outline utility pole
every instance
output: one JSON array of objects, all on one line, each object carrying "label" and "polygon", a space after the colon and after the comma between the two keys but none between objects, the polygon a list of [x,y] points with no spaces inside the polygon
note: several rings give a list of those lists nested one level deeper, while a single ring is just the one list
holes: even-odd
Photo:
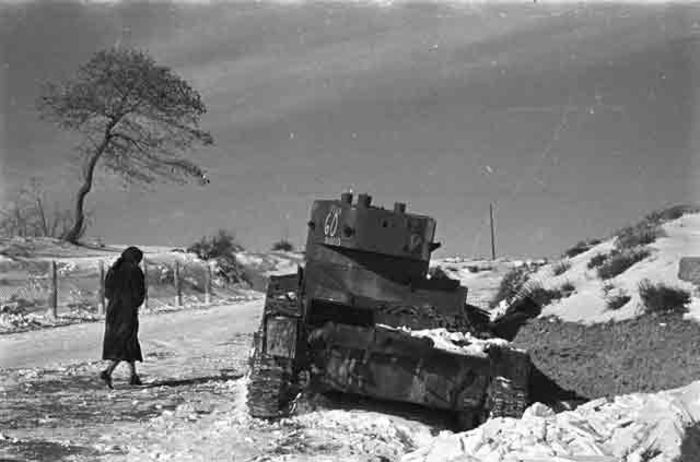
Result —
[{"label": "utility pole", "polygon": [[493,212],[493,205],[491,202],[489,205],[490,224],[491,246],[491,252],[492,260],[496,260],[495,239],[494,227]]}]

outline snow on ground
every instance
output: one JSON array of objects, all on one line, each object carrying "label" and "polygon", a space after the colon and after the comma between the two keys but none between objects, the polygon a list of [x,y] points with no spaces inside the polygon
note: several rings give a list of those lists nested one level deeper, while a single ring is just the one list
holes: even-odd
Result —
[{"label": "snow on ground", "polygon": [[[570,259],[571,267],[561,275],[552,275],[553,263],[541,269],[532,280],[541,282],[544,288],[557,288],[566,282],[570,282],[577,288],[572,295],[551,304],[543,310],[542,316],[556,316],[566,321],[592,323],[630,319],[642,313],[642,307],[637,286],[640,281],[647,279],[687,290],[693,295],[687,317],[700,320],[700,299],[694,285],[678,278],[678,267],[680,258],[684,256],[700,256],[700,214],[688,214],[663,225],[667,236],[660,237],[653,243],[648,245],[651,255],[629,268],[621,274],[606,281],[601,280],[596,273],[596,269],[586,268],[592,256],[608,253],[615,246],[612,239],[605,241],[589,250]],[[608,310],[603,294],[605,281],[613,286],[615,290],[620,291],[632,297],[627,304],[616,310]]]},{"label": "snow on ground", "polygon": [[265,276],[275,275],[296,274],[298,265],[303,262],[303,254],[296,252],[274,251],[264,253],[243,251],[236,254],[236,258],[239,263],[247,267],[256,269]]},{"label": "snow on ground", "polygon": [[308,461],[350,461],[397,460],[404,454],[430,442],[434,431],[429,425],[400,417],[362,409],[319,409],[271,422],[250,417],[245,403],[247,382],[245,378],[225,383],[232,397],[230,405],[205,417],[196,416],[196,407],[185,403],[152,419],[145,425],[149,442],[141,440],[129,445],[125,459],[151,461],[167,459],[182,461],[224,460],[263,460],[271,462]]},{"label": "snow on ground", "polygon": [[[123,250],[129,246],[116,244],[97,246],[76,246],[51,238],[26,238],[14,237],[12,238],[0,238],[0,263],[16,263],[25,260],[40,262],[55,260],[59,265],[68,267],[72,271],[94,270],[102,260],[106,265],[111,265],[120,255]],[[145,259],[152,263],[172,262],[176,260],[182,263],[191,263],[199,260],[195,254],[186,252],[181,249],[164,246],[145,246],[137,245],[144,253]]]},{"label": "snow on ground", "polygon": [[[700,419],[700,380],[685,387],[653,394],[636,393],[616,397],[612,400],[600,399],[589,402],[574,410],[556,414],[539,402],[527,409],[523,419],[501,418],[493,419],[470,431],[456,434],[445,432],[435,438],[427,445],[403,457],[402,462],[464,461],[469,462],[511,462],[532,461],[571,462],[671,462],[681,455],[681,447],[688,428]],[[698,443],[686,441],[686,445]]]}]

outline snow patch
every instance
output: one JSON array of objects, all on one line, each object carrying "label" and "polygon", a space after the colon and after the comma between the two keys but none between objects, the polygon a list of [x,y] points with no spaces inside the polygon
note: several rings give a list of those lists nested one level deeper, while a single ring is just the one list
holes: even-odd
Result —
[{"label": "snow patch", "polygon": [[[544,405],[537,403],[527,409],[522,419],[504,418],[491,419],[476,429],[456,434],[447,431],[436,437],[427,445],[403,457],[402,462],[426,462],[456,460],[474,462],[512,462],[526,460],[610,462],[671,462],[679,456],[686,429],[700,418],[700,380],[685,387],[653,394],[637,393],[616,397],[612,400],[600,399],[584,404],[575,410],[554,414]],[[642,459],[643,454],[657,454],[648,459]]]},{"label": "snow patch", "polygon": [[[428,338],[432,340],[436,348],[451,352],[468,356],[476,356],[487,357],[487,352],[490,347],[495,346],[506,346],[510,344],[508,341],[498,338],[484,339],[480,339],[467,332],[453,332],[443,328],[434,329],[414,330],[401,328],[402,331],[406,332],[415,337]],[[389,326],[382,326],[386,328]]]}]

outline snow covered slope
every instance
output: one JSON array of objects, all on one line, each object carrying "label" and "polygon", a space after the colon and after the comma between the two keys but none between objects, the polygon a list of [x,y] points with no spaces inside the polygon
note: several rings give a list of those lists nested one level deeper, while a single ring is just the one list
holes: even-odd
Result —
[{"label": "snow covered slope", "polygon": [[[665,235],[657,238],[655,242],[645,245],[650,255],[616,276],[604,281],[597,275],[596,268],[588,268],[591,258],[599,254],[607,254],[616,246],[613,239],[606,240],[587,251],[569,259],[570,268],[558,275],[552,274],[558,262],[543,266],[533,279],[540,282],[544,288],[550,289],[559,287],[567,282],[573,284],[575,291],[571,296],[554,302],[543,310],[542,316],[554,315],[566,321],[592,323],[628,319],[638,316],[643,310],[637,285],[645,278],[655,283],[661,282],[670,286],[687,290],[692,296],[687,317],[700,320],[700,297],[693,284],[678,279],[678,268],[681,257],[688,256],[700,256],[700,214],[688,214],[662,225]],[[606,282],[612,289],[628,295],[630,299],[625,305],[615,310],[608,309],[604,296]]]},{"label": "snow covered slope", "polygon": [[402,458],[402,462],[446,462],[450,461],[481,462],[661,462],[675,461],[682,453],[686,460],[699,460],[700,453],[690,454],[699,448],[700,439],[695,425],[700,417],[700,380],[685,387],[653,394],[632,394],[616,397],[612,400],[601,399],[589,402],[575,410],[555,414],[544,405],[537,403],[529,408],[522,419],[502,418],[492,419],[476,429],[461,433],[444,432],[426,445]]}]

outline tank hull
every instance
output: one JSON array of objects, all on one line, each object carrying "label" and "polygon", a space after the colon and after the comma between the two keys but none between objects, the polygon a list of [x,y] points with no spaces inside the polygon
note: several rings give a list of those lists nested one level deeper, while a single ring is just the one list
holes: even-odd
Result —
[{"label": "tank hull", "polygon": [[[257,417],[272,417],[288,415],[299,392],[305,388],[321,393],[331,391],[360,395],[375,399],[410,403],[454,413],[462,418],[464,428],[470,428],[487,418],[497,416],[519,417],[527,404],[527,390],[530,367],[529,355],[518,350],[495,345],[476,353],[467,354],[440,348],[429,338],[412,335],[408,330],[395,328],[387,325],[362,322],[352,323],[327,320],[310,323],[304,315],[304,307],[310,304],[302,290],[304,281],[301,273],[293,275],[273,277],[269,286],[263,320],[255,338],[254,353],[251,359],[251,385],[249,389],[249,407],[251,414]],[[297,376],[302,369],[309,372],[309,384],[301,384]],[[332,307],[340,313],[353,312],[353,307],[336,304]]]},{"label": "tank hull", "polygon": [[344,194],[340,201],[316,201],[312,208],[303,269],[296,274],[272,277],[269,282],[263,317],[254,341],[248,402],[251,414],[257,417],[273,417],[291,412],[296,394],[306,388],[319,392],[334,391],[384,400],[404,402],[456,413],[466,429],[490,416],[521,416],[526,404],[530,361],[526,353],[504,345],[489,344],[483,350],[438,347],[432,339],[415,334],[410,330],[443,329],[459,333],[474,332],[474,323],[467,310],[467,289],[448,277],[428,278],[430,254],[439,244],[433,242],[436,222],[430,217],[406,213],[404,204],[396,203],[393,211],[371,206],[371,198],[362,194],[356,205]]}]

